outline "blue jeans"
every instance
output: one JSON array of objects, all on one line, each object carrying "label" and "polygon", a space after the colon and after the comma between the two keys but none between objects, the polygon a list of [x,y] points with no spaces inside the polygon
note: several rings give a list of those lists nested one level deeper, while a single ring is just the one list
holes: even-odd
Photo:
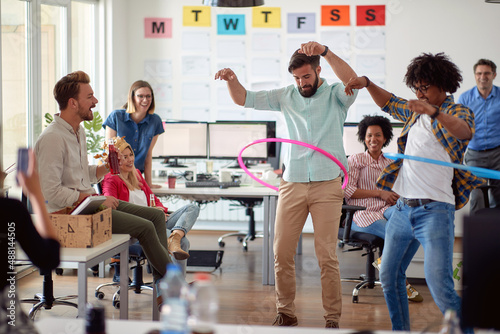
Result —
[{"label": "blue jeans", "polygon": [[385,238],[385,227],[387,222],[388,221],[384,219],[380,219],[365,227],[361,227],[354,223],[351,226],[351,232],[356,231],[354,232],[359,232],[372,234],[377,236],[383,239]]},{"label": "blue jeans", "polygon": [[386,233],[383,259],[380,272],[380,277],[392,324],[392,329],[410,331],[410,320],[408,302],[405,282],[406,278],[405,272],[421,243],[425,252],[424,264],[425,278],[433,299],[443,314],[447,309],[454,309],[460,316],[461,300],[454,289],[452,261],[454,238],[454,219],[455,209],[453,205],[441,202],[433,202],[417,207],[409,207],[398,199],[395,209],[386,225]]},{"label": "blue jeans", "polygon": [[389,219],[392,214],[394,210],[395,206],[391,206],[384,211],[384,218],[386,219],[381,219],[374,222],[370,225],[365,227],[361,227],[354,223],[353,223],[351,227],[351,231],[353,231],[372,234],[377,236],[383,239],[385,239],[385,232],[387,220]]},{"label": "blue jeans", "polygon": [[[200,209],[197,205],[193,204],[187,204],[170,214],[166,222],[167,233],[167,237],[170,235],[171,231],[178,229],[183,231],[186,235],[191,230],[197,219],[199,214]],[[187,260],[176,260],[172,255],[171,257],[172,261],[180,266],[185,277],[186,274]],[[181,249],[187,252],[189,251],[190,245],[189,241],[186,236],[181,239]]]},{"label": "blue jeans", "polygon": [[197,219],[199,214],[200,209],[197,205],[193,204],[188,204],[184,206],[171,213],[166,222],[166,228],[169,230],[173,230],[178,229],[182,230],[186,234],[191,230]]}]

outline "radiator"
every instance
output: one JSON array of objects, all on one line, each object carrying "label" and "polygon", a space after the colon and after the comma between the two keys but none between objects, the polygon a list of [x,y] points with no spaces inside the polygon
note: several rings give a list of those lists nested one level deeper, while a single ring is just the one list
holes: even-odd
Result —
[{"label": "radiator", "polygon": [[[200,212],[198,220],[209,221],[242,221],[247,222],[249,218],[246,214],[246,208],[235,201],[225,200],[221,200],[212,203],[202,204],[200,207]],[[160,198],[164,206],[168,207],[169,211],[174,211],[191,202],[189,201],[176,198]],[[254,207],[254,214],[255,220],[261,222],[264,214],[263,203],[258,206]]]}]

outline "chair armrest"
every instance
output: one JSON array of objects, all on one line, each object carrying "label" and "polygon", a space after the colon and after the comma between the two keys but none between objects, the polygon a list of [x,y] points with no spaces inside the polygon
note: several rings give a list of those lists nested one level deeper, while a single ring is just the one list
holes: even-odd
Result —
[{"label": "chair armrest", "polygon": [[344,232],[342,240],[344,243],[348,243],[349,241],[351,229],[354,213],[359,210],[366,210],[366,207],[361,206],[349,205],[342,205],[342,209],[345,213],[344,226]]}]

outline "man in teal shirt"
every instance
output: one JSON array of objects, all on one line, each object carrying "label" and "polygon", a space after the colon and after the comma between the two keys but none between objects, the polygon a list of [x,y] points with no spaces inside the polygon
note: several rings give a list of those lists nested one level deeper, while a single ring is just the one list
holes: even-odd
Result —
[{"label": "man in teal shirt", "polygon": [[[321,270],[322,300],[325,313],[326,327],[338,328],[342,307],[339,263],[335,252],[343,197],[341,186],[342,175],[338,165],[320,153],[298,145],[289,145],[283,177],[280,187],[276,218],[274,243],[277,315],[273,324],[277,326],[298,326],[294,302],[296,292],[294,255],[297,244],[308,214],[312,215],[314,230],[315,250]],[[275,90],[254,92],[246,90],[239,82],[233,70],[226,68],[216,72],[215,78],[227,81],[229,92],[234,102],[244,107],[265,110],[281,111],[285,117],[290,139],[312,144],[332,154],[347,167],[347,162],[343,144],[343,127],[348,109],[357,95],[347,96],[342,83],[329,84],[319,76],[321,71],[320,55],[324,57],[339,79],[344,83],[357,76],[351,67],[326,47],[316,42],[303,43],[291,57],[288,69],[297,84]]]}]

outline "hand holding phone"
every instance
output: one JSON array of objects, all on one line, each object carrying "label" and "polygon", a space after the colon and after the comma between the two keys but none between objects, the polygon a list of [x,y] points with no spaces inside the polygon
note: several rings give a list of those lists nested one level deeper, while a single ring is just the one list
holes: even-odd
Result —
[{"label": "hand holding phone", "polygon": [[18,149],[18,153],[17,168],[18,172],[22,172],[26,174],[28,169],[29,163],[29,152],[28,148],[20,148]]},{"label": "hand holding phone", "polygon": [[23,188],[23,192],[27,193],[31,193],[40,189],[40,183],[38,173],[36,169],[36,158],[34,153],[31,149],[27,148],[21,148],[18,150],[17,169],[17,173],[16,177],[18,185]]}]

